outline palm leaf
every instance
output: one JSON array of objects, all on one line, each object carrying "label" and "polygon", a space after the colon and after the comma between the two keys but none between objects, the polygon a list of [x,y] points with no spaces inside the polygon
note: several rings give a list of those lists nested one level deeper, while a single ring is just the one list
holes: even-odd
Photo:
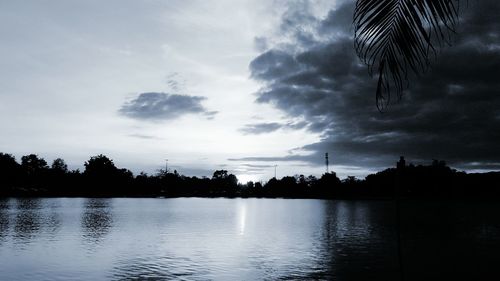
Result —
[{"label": "palm leaf", "polygon": [[410,71],[419,74],[425,72],[429,65],[431,56],[436,55],[436,46],[440,46],[444,43],[449,44],[458,20],[459,0],[357,0],[354,17],[355,41],[355,50],[362,61],[368,65],[370,75],[378,74],[378,82],[376,94],[377,107],[382,111],[389,103],[392,90],[400,100],[403,91],[409,85],[408,76]]}]

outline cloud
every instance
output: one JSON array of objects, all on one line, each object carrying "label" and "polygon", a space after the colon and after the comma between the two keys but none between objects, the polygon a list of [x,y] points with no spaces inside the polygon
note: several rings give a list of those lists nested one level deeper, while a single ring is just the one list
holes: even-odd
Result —
[{"label": "cloud", "polygon": [[153,140],[161,140],[164,139],[156,136],[140,134],[129,134],[128,136],[130,137],[142,139]]},{"label": "cloud", "polygon": [[454,45],[443,49],[427,74],[413,78],[411,84],[400,102],[392,101],[387,113],[378,113],[375,104],[375,93],[376,81],[368,75],[366,66],[360,63],[354,51],[351,25],[354,4],[348,0],[323,18],[301,15],[294,18],[294,13],[285,13],[282,28],[289,30],[301,30],[290,39],[294,44],[278,45],[263,52],[250,63],[250,70],[253,78],[263,83],[263,87],[258,91],[256,102],[270,104],[286,113],[291,118],[302,118],[307,124],[307,130],[321,134],[320,141],[302,147],[309,155],[290,155],[283,157],[250,157],[238,159],[248,161],[301,161],[322,166],[324,153],[329,151],[332,164],[372,168],[392,166],[400,155],[405,155],[410,161],[427,162],[434,158],[445,160],[456,167],[469,167],[499,169],[500,151],[500,121],[499,117],[500,99],[500,81],[497,76],[500,63],[500,21],[496,14],[500,7],[496,0],[471,2],[462,14],[461,25]]},{"label": "cloud", "polygon": [[177,94],[181,94],[186,91],[187,80],[183,77],[183,75],[178,72],[172,72],[165,77],[165,82],[168,88],[170,93]]},{"label": "cloud", "polygon": [[257,51],[265,51],[268,47],[268,43],[266,38],[264,37],[255,37],[254,40],[254,46]]},{"label": "cloud", "polygon": [[217,112],[218,111],[209,111],[200,103],[207,98],[205,97],[163,93],[150,92],[148,93],[142,93],[132,100],[127,102],[120,108],[119,113],[127,117],[140,120],[150,120],[154,121],[175,119],[187,114],[200,114],[204,116],[208,119],[213,119]]},{"label": "cloud", "polygon": [[243,163],[238,165],[231,170],[233,172],[238,174],[255,175],[262,175],[271,170],[276,166],[272,165],[263,165]]},{"label": "cloud", "polygon": [[254,124],[248,124],[239,130],[245,134],[260,134],[273,132],[281,128],[283,124],[275,123],[258,123]]},{"label": "cloud", "polygon": [[265,169],[275,167],[272,165],[266,165],[250,164],[241,164],[241,166],[249,167],[250,168],[261,169]]},{"label": "cloud", "polygon": [[299,161],[308,161],[312,160],[308,157],[310,156],[298,155],[289,155],[285,156],[280,156],[274,157],[276,156],[262,157],[249,157],[233,158],[229,158],[228,161],[233,161],[240,162],[244,161],[253,162],[278,162]]},{"label": "cloud", "polygon": [[248,135],[252,134],[255,135],[274,132],[280,129],[286,129],[299,130],[304,128],[308,124],[302,120],[301,122],[295,122],[281,123],[274,122],[268,123],[263,123],[247,124],[242,128],[240,130],[243,134]]}]

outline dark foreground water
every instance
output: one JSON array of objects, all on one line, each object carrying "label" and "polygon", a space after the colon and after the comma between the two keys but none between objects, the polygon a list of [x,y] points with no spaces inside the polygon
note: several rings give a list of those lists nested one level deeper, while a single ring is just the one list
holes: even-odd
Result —
[{"label": "dark foreground water", "polygon": [[[261,199],[63,199],[0,199],[0,280],[126,280],[135,279],[216,280],[309,279],[342,280],[400,280],[394,201],[340,201]],[[486,273],[499,273],[500,227],[500,205],[492,202],[412,202],[402,203],[401,222],[403,274],[405,280],[486,280]]]}]

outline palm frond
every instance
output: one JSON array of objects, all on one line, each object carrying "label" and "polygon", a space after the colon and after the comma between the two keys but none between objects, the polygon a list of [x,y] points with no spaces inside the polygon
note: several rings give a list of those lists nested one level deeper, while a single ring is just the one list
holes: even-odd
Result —
[{"label": "palm frond", "polygon": [[389,104],[392,90],[400,99],[404,89],[409,86],[408,75],[410,71],[419,74],[426,71],[429,65],[431,56],[436,55],[436,47],[445,43],[449,44],[458,21],[458,15],[460,0],[357,0],[354,17],[355,43],[355,50],[362,61],[368,65],[370,75],[378,74],[378,82],[376,94],[377,107],[382,110]]}]

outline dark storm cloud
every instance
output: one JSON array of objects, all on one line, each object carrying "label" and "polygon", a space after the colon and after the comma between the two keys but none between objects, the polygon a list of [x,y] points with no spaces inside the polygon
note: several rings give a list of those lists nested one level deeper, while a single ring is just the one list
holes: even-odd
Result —
[{"label": "dark storm cloud", "polygon": [[[269,103],[282,110],[292,117],[306,119],[308,131],[321,133],[321,140],[301,148],[312,153],[308,156],[264,157],[250,157],[232,160],[251,161],[293,161],[300,160],[322,165],[324,152],[330,152],[332,164],[364,167],[382,167],[394,164],[399,155],[405,155],[413,162],[429,162],[433,158],[442,159],[459,168],[500,168],[500,113],[500,20],[497,13],[500,9],[500,2],[491,0],[471,3],[464,9],[456,41],[453,46],[444,48],[429,72],[420,77],[412,78],[410,87],[400,102],[393,102],[386,112],[380,114],[375,107],[375,91],[376,81],[368,76],[366,67],[360,63],[353,49],[351,21],[353,12],[353,4],[349,2],[330,12],[326,18],[313,20],[303,15],[294,20],[284,19],[284,23],[290,31],[294,25],[304,25],[299,30],[310,30],[310,36],[302,34],[296,38],[294,47],[280,46],[266,51],[253,60],[250,65],[252,76],[264,84],[257,97],[257,103]],[[303,37],[318,38],[313,43]]]},{"label": "dark storm cloud", "polygon": [[207,98],[203,97],[151,92],[149,93],[142,93],[132,100],[124,104],[119,111],[121,114],[130,118],[142,120],[167,120],[174,119],[186,114],[199,114],[203,115],[208,119],[213,119],[217,111],[209,111],[200,103]]}]

